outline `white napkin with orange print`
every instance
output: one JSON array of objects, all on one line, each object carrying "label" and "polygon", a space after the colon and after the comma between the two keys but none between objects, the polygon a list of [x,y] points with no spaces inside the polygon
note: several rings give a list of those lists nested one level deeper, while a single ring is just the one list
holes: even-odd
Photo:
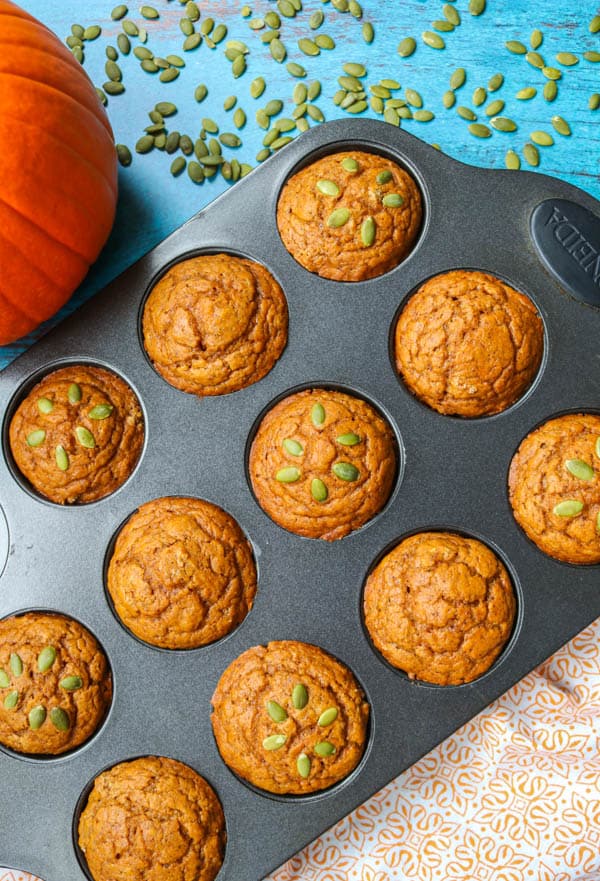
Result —
[{"label": "white napkin with orange print", "polygon": [[[273,874],[267,881],[600,881],[600,618],[459,731]],[[0,881],[40,881],[28,873],[0,869]]]}]

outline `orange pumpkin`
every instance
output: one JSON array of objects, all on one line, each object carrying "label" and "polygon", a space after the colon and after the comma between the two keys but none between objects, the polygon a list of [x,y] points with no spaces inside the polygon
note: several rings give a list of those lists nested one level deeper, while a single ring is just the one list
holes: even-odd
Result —
[{"label": "orange pumpkin", "polygon": [[117,197],[117,169],[113,135],[105,112],[89,78],[67,48],[44,25],[8,0],[0,0],[0,344],[5,344],[25,334],[56,312],[69,298],[104,245],[113,224]]}]

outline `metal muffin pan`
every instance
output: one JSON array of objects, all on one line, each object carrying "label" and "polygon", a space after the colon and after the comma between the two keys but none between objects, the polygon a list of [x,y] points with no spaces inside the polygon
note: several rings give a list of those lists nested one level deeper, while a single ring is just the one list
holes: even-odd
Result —
[{"label": "metal muffin pan", "polygon": [[[229,842],[218,881],[257,881],[438,744],[600,614],[599,566],[573,567],[544,556],[523,534],[510,512],[506,488],[509,462],[522,438],[537,424],[563,411],[598,410],[600,399],[598,363],[600,310],[577,299],[580,283],[593,303],[589,272],[577,261],[570,268],[559,239],[547,235],[543,261],[530,234],[531,215],[542,202],[584,212],[593,233],[600,204],[573,186],[539,174],[482,170],[462,165],[400,130],[378,122],[352,120],[321,125],[300,137],[170,236],[0,374],[0,410],[4,415],[0,497],[10,536],[10,556],[0,580],[0,618],[27,608],[54,609],[77,618],[95,634],[107,653],[114,675],[114,701],[103,727],[88,744],[63,758],[36,760],[1,751],[0,863],[33,871],[46,881],[81,881],[84,877],[73,841],[74,813],[82,792],[99,770],[142,754],[165,754],[191,765],[213,785],[223,803]],[[362,763],[349,778],[324,793],[298,798],[276,798],[251,789],[232,774],[220,759],[210,728],[210,698],[224,668],[248,647],[276,639],[299,639],[324,647],[350,666],[365,689],[371,708],[370,738]],[[501,554],[514,577],[520,609],[512,640],[491,671],[473,683],[457,687],[433,687],[413,682],[387,665],[370,645],[363,628],[360,603],[365,576],[382,551],[407,533],[442,527],[482,538]],[[189,651],[160,651],[137,641],[115,620],[102,585],[105,555],[116,530],[140,504],[161,495],[195,495],[219,504],[235,517],[253,544],[260,580],[254,608],[234,633],[214,645]],[[287,389],[323,383],[349,388],[373,401],[390,419],[403,453],[397,488],[385,511],[356,533],[332,543],[297,537],[274,524],[256,503],[247,481],[245,448],[258,415]],[[397,378],[389,354],[389,332],[402,301],[426,278],[452,268],[479,268],[501,276],[533,299],[545,322],[547,352],[532,391],[502,415],[469,421],[441,416],[416,401]],[[244,255],[264,264],[282,284],[290,308],[289,342],[278,364],[262,381],[234,394],[200,400],[168,386],[149,365],[139,337],[139,313],[150,285],[168,264],[195,253],[221,250]],[[34,376],[66,362],[97,362],[121,374],[140,396],[148,439],[132,479],[107,499],[81,507],[61,507],[39,499],[16,480],[7,457],[7,426],[15,404]],[[275,222],[277,199],[283,182],[300,164],[347,147],[387,153],[415,175],[424,196],[424,222],[417,246],[401,265],[381,277],[360,283],[329,282],[305,271],[283,247]],[[556,248],[561,250],[565,289],[551,272]],[[0,556],[5,533],[0,513]]]}]

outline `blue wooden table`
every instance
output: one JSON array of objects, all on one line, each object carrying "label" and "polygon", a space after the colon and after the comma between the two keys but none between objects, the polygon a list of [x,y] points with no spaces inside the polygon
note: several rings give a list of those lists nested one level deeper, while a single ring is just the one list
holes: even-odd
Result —
[{"label": "blue wooden table", "polygon": [[[539,51],[554,66],[556,52],[600,50],[600,33],[591,35],[587,26],[599,7],[595,0],[487,0],[487,10],[477,18],[468,13],[468,0],[453,2],[463,21],[453,33],[443,34],[447,47],[441,52],[423,45],[419,35],[444,15],[442,0],[363,0],[364,19],[373,22],[376,39],[368,46],[361,37],[361,22],[318,0],[304,0],[304,9],[295,19],[283,18],[282,39],[288,49],[288,61],[300,62],[309,72],[305,82],[320,79],[323,93],[317,103],[328,120],[344,114],[332,101],[343,62],[357,61],[367,65],[369,85],[389,76],[422,94],[425,106],[436,114],[432,122],[403,121],[403,127],[463,161],[482,166],[503,167],[507,148],[522,149],[532,130],[543,129],[553,133],[556,145],[541,149],[540,171],[562,177],[600,197],[600,112],[588,110],[589,95],[600,90],[600,65],[581,60],[575,67],[563,67],[557,100],[548,104],[540,94],[546,79],[521,56],[509,54],[504,42],[515,38],[528,45],[532,28],[539,28],[545,36]],[[148,29],[148,46],[155,55],[180,54],[187,64],[175,82],[164,84],[142,70],[133,55],[120,59],[126,93],[108,100],[108,111],[117,141],[133,147],[149,122],[147,113],[159,99],[174,101],[180,109],[171,126],[197,138],[203,116],[215,119],[223,131],[235,131],[230,113],[223,109],[224,98],[235,93],[248,118],[236,157],[253,165],[265,132],[254,123],[254,113],[271,97],[285,101],[284,115],[291,115],[294,80],[283,65],[273,61],[267,48],[241,15],[243,3],[232,0],[198,0],[203,19],[209,16],[228,25],[228,39],[243,39],[251,49],[246,73],[237,79],[232,78],[230,62],[224,57],[225,41],[212,51],[204,44],[194,51],[183,52],[179,21],[184,11],[177,0],[154,0],[160,19],[145,22],[139,13],[139,2],[131,3],[128,16]],[[45,331],[229,186],[220,176],[197,186],[184,174],[174,179],[168,170],[172,157],[155,150],[149,155],[135,155],[131,166],[120,170],[120,198],[116,223],[108,244],[77,294],[57,317],[30,336],[0,350],[0,368],[5,366]],[[102,25],[102,36],[85,46],[85,67],[96,85],[104,83],[105,46],[113,44],[122,26],[110,18],[113,0],[21,0],[21,4],[64,39],[73,23]],[[468,123],[457,116],[456,109],[444,109],[441,99],[453,70],[459,66],[467,68],[468,82],[457,94],[459,104],[470,106],[474,87],[484,86],[496,71],[505,74],[504,86],[492,96],[506,100],[504,114],[518,121],[518,131],[480,140],[468,133]],[[313,58],[299,52],[297,39],[325,32],[336,40],[336,48]],[[549,119],[556,113],[568,119],[573,135],[564,138],[553,132]],[[411,35],[417,39],[418,49],[410,58],[401,58],[396,51],[401,38]],[[262,74],[269,85],[259,100],[249,97],[250,81]],[[316,8],[325,11],[325,23],[316,33],[309,30],[308,17]],[[254,18],[277,6],[269,0],[248,0]],[[516,91],[531,84],[539,91],[531,101],[516,100]],[[208,96],[201,105],[194,100],[194,89],[201,81],[208,86]],[[483,122],[482,108],[474,108]],[[370,108],[364,115],[377,116]]]}]

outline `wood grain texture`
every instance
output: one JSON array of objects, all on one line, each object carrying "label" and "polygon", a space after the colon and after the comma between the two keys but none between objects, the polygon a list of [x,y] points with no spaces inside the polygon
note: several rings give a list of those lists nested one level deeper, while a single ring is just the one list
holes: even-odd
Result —
[{"label": "wood grain texture", "polygon": [[[319,79],[324,87],[318,103],[328,121],[344,114],[332,102],[343,62],[360,61],[368,67],[367,84],[389,76],[422,93],[426,107],[437,114],[432,123],[404,122],[406,130],[440,146],[445,152],[470,164],[503,168],[506,148],[521,149],[533,129],[551,130],[550,116],[560,114],[569,120],[574,135],[565,138],[555,134],[555,146],[543,149],[539,171],[558,176],[600,197],[600,109],[595,114],[588,109],[589,94],[600,89],[600,66],[585,61],[564,70],[557,100],[550,105],[540,95],[546,79],[520,56],[510,55],[503,45],[508,38],[527,42],[534,26],[545,33],[541,51],[551,65],[559,51],[600,50],[600,34],[590,35],[587,25],[599,6],[592,0],[575,3],[570,0],[488,0],[486,13],[476,19],[468,13],[468,0],[458,0],[453,4],[462,16],[463,25],[445,36],[447,48],[440,52],[424,46],[419,35],[444,14],[441,0],[363,0],[364,19],[372,22],[377,36],[370,46],[362,40],[360,22],[317,0],[304,0],[304,10],[294,20],[283,19],[282,38],[288,49],[288,59],[305,65],[309,80]],[[246,74],[234,81],[222,44],[212,51],[205,46],[183,54],[179,20],[184,11],[176,0],[154,0],[161,18],[144,23],[149,33],[147,46],[158,56],[175,52],[184,56],[187,65],[175,83],[164,84],[142,71],[133,55],[121,59],[126,93],[110,100],[108,110],[117,141],[133,146],[149,122],[147,114],[157,100],[173,100],[180,112],[170,120],[172,128],[197,136],[204,116],[214,117],[224,131],[235,131],[230,113],[223,111],[224,98],[235,93],[249,120],[242,134],[244,145],[233,153],[241,160],[253,163],[265,133],[254,124],[254,112],[273,96],[285,100],[284,116],[293,109],[291,94],[296,81],[272,57],[239,13],[243,4],[232,0],[199,0],[203,19],[209,16],[228,25],[229,37],[245,40],[251,49]],[[5,366],[40,336],[227,187],[221,176],[198,187],[185,174],[174,180],[168,171],[172,157],[156,151],[149,155],[135,156],[131,167],[120,171],[120,199],[116,224],[108,244],[80,289],[61,313],[29,337],[0,350],[0,368]],[[22,5],[64,39],[73,23],[102,25],[103,33],[96,41],[86,44],[85,68],[97,85],[105,81],[105,47],[114,43],[121,27],[109,17],[114,0],[22,0]],[[458,104],[470,105],[473,89],[499,70],[506,76],[503,88],[493,95],[507,101],[504,113],[518,121],[519,131],[511,134],[495,133],[491,139],[479,140],[468,133],[467,123],[457,117],[455,109],[445,110],[440,103],[451,73],[458,65],[468,69],[468,81],[458,94]],[[336,49],[308,59],[297,47],[298,37],[312,35],[307,18],[316,8],[325,11],[325,22],[319,31],[335,37]],[[419,40],[418,50],[410,59],[401,59],[395,50],[400,40],[410,34]],[[269,86],[260,100],[251,99],[248,89],[251,79],[264,74]],[[537,86],[539,95],[529,102],[515,100],[515,92],[527,85]],[[268,0],[248,0],[256,17],[276,7]],[[210,95],[198,106],[192,95],[199,81],[207,84]],[[129,17],[142,23],[138,2],[130,6]]]}]

